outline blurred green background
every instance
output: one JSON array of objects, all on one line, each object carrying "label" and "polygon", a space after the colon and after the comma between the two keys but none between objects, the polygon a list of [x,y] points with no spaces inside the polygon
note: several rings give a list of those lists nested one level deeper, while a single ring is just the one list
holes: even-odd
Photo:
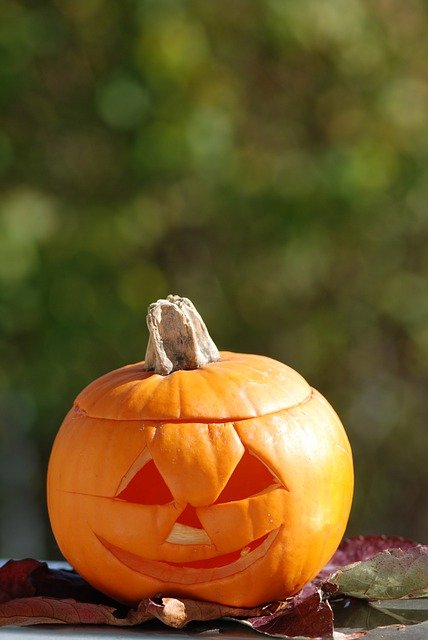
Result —
[{"label": "blurred green background", "polygon": [[215,0],[30,0],[2,0],[0,7],[0,328],[0,556],[54,557],[57,553],[46,518],[44,487],[47,460],[54,435],[78,391],[98,375],[144,357],[146,342],[145,314],[148,303],[174,292],[194,300],[219,348],[270,355],[295,367],[330,400],[345,424],[355,453],[356,493],[348,534],[384,533],[405,535],[427,542],[428,438],[428,3],[421,0]]}]

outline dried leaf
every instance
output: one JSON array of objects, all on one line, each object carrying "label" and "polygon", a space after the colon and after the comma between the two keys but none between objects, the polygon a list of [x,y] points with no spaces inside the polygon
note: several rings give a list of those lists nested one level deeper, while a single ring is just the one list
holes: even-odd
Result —
[{"label": "dried leaf", "polygon": [[265,611],[265,607],[245,608],[241,608],[231,607],[214,603],[194,600],[190,599],[183,599],[169,598],[165,597],[157,600],[150,600],[146,610],[169,626],[176,628],[181,628],[191,621],[204,621],[213,620],[225,617],[253,617],[261,614]]},{"label": "dried leaf", "polygon": [[399,620],[385,612],[370,607],[367,600],[356,599],[343,596],[338,599],[334,598],[329,600],[333,610],[334,615],[335,629],[341,630],[350,628],[355,631],[366,631],[381,626],[385,626],[399,622],[404,622],[403,620]]},{"label": "dried leaf", "polygon": [[162,598],[162,603],[157,603],[153,601],[149,604],[148,609],[153,615],[169,626],[179,629],[185,626],[188,621],[186,607],[183,601],[173,598]]},{"label": "dried leaf", "polygon": [[108,604],[112,606],[118,606],[116,602],[93,588],[75,572],[71,570],[49,568],[47,563],[31,559],[24,559],[18,561],[10,560],[0,567],[0,603],[16,598],[21,598],[29,596],[44,596],[68,599],[73,599],[84,602]]},{"label": "dried leaf", "polygon": [[327,585],[331,584],[337,587],[340,593],[358,598],[369,599],[391,599],[407,597],[421,597],[428,596],[428,546],[419,545],[405,551],[398,549],[393,549],[379,553],[365,561],[355,563],[338,570],[328,578]]},{"label": "dried leaf", "polygon": [[357,536],[343,540],[333,557],[331,562],[341,566],[355,562],[369,559],[379,552],[397,548],[407,550],[419,545],[418,543],[410,539],[397,536],[392,536],[378,535],[376,536]]},{"label": "dried leaf", "polygon": [[317,591],[303,599],[298,596],[290,600],[287,606],[275,613],[245,620],[246,624],[256,631],[273,636],[277,636],[295,638],[295,637],[316,638],[320,638],[333,637],[333,614],[330,606],[328,602],[322,600],[320,591]]},{"label": "dried leaf", "polygon": [[419,598],[415,599],[407,598],[400,598],[402,599],[384,600],[374,600],[368,602],[369,606],[396,619],[397,621],[405,623],[418,623],[428,620],[428,598]]},{"label": "dried leaf", "polygon": [[53,624],[118,624],[117,620],[114,615],[114,609],[105,605],[77,602],[73,600],[59,599],[37,596],[26,598],[19,598],[0,604],[0,626],[14,625]]},{"label": "dried leaf", "polygon": [[353,563],[367,560],[380,552],[397,548],[404,550],[408,550],[418,546],[418,543],[409,539],[397,536],[357,536],[343,540],[335,553],[329,562],[322,570],[314,580],[318,584],[324,580],[339,568]]},{"label": "dried leaf", "polygon": [[33,559],[26,559],[18,562],[11,560],[5,563],[0,569],[0,603],[6,602],[14,598],[22,598],[27,596],[31,596],[35,594],[35,590],[29,578],[34,570],[35,570],[43,564]]}]

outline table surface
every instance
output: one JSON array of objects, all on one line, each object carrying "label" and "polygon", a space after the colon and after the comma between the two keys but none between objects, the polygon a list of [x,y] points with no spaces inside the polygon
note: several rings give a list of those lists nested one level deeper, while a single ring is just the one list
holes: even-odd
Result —
[{"label": "table surface", "polygon": [[246,640],[250,637],[256,635],[260,638],[259,634],[237,623],[224,621],[220,624],[218,629],[203,630],[200,626],[194,632],[190,629],[174,630],[160,624],[156,625],[119,628],[105,626],[77,625],[39,625],[23,627],[12,626],[0,628],[0,640],[19,640],[25,637],[29,640],[68,640],[72,638],[79,639],[86,638],[90,639],[119,640],[132,640],[132,638],[143,637],[147,640],[159,640],[159,638],[179,640],[181,638],[197,637],[219,639],[237,639]]},{"label": "table surface", "polygon": [[[165,628],[156,632],[149,630],[142,629],[141,627],[121,629],[120,630],[108,627],[91,627],[87,625],[82,626],[42,625],[29,627],[3,627],[0,631],[0,637],[5,640],[19,640],[24,637],[35,640],[57,640],[74,638],[78,639],[87,638],[102,638],[105,640],[125,640],[143,636],[148,640],[159,640],[159,637],[166,638],[173,638],[177,640],[177,636],[185,636],[189,637],[191,634],[182,631],[174,633]],[[212,631],[209,633],[203,633],[204,637],[214,638],[219,638],[219,632]],[[228,637],[238,637],[236,636],[229,636],[225,634]],[[243,633],[242,638],[245,637]]]},{"label": "table surface", "polygon": [[139,628],[133,629],[116,629],[108,627],[91,627],[87,625],[78,626],[46,625],[40,625],[29,627],[3,627],[0,631],[0,637],[5,640],[20,640],[24,637],[29,639],[38,640],[44,639],[49,640],[57,640],[74,638],[78,639],[87,638],[104,638],[104,640],[123,640],[130,639],[137,636],[143,636],[149,640],[155,638],[158,640],[160,635],[164,638],[174,638],[177,640],[177,634],[169,633],[168,631],[156,634]]}]

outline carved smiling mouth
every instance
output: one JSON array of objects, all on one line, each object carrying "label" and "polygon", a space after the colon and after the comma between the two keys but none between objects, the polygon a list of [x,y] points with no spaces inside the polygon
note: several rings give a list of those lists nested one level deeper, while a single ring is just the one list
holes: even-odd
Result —
[{"label": "carved smiling mouth", "polygon": [[179,584],[193,584],[211,581],[224,578],[242,572],[265,555],[277,536],[280,529],[275,529],[254,541],[242,549],[233,552],[210,558],[191,562],[177,563],[145,559],[110,543],[102,537],[96,536],[102,545],[120,562],[132,570],[160,581]]}]

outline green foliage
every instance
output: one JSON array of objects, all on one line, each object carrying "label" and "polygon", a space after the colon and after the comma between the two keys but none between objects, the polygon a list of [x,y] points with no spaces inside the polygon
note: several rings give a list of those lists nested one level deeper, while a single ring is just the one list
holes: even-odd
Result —
[{"label": "green foliage", "polygon": [[357,483],[350,533],[383,532],[425,537],[428,528],[426,497],[428,338],[428,253],[428,89],[426,67],[428,56],[428,9],[422,0],[347,1],[331,0],[218,0],[214,2],[193,0],[35,0],[31,2],[4,0],[0,8],[0,175],[2,194],[0,202],[1,450],[0,493],[2,504],[0,554],[29,545],[26,524],[26,541],[13,548],[25,521],[23,504],[42,505],[45,464],[54,433],[77,392],[98,374],[144,357],[146,337],[144,319],[147,303],[173,292],[194,299],[219,347],[267,354],[291,364],[330,399],[345,423],[355,452]]}]

